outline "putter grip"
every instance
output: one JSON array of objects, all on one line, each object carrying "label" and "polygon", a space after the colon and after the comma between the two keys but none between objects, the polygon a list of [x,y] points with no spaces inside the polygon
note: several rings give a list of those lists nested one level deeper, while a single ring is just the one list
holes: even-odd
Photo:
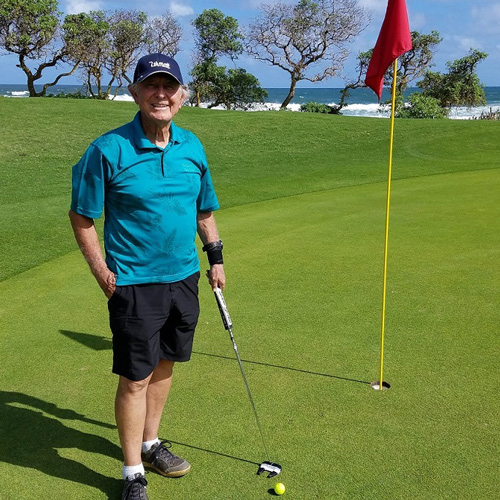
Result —
[{"label": "putter grip", "polygon": [[228,330],[232,327],[232,323],[225,301],[222,292],[220,288],[216,288],[214,292],[217,302],[219,310],[225,329]]}]

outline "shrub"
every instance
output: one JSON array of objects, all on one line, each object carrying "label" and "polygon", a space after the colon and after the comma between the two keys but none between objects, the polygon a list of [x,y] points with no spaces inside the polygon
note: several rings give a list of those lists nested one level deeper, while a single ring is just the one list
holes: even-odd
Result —
[{"label": "shrub", "polygon": [[301,105],[300,110],[302,112],[324,113],[325,114],[340,114],[340,107],[336,106],[331,106],[312,101]]},{"label": "shrub", "polygon": [[86,92],[79,90],[75,92],[62,92],[55,94],[46,94],[45,98],[46,97],[55,98],[79,99],[89,99],[93,98],[86,93]]},{"label": "shrub", "polygon": [[439,100],[433,97],[425,96],[420,93],[416,92],[409,95],[409,105],[402,106],[398,109],[397,116],[403,118],[435,119],[447,118],[448,114],[448,110],[440,106]]},{"label": "shrub", "polygon": [[482,112],[480,116],[475,119],[483,120],[487,120],[500,121],[500,110],[493,111],[491,107],[488,112]]}]

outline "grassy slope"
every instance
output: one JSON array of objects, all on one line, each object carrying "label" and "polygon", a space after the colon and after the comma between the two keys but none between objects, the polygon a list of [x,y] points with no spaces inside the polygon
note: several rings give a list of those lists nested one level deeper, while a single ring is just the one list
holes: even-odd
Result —
[{"label": "grassy slope", "polygon": [[[387,167],[387,120],[379,120],[272,112],[246,113],[215,112],[185,108],[179,116],[178,123],[193,130],[205,144],[223,208],[302,193],[381,181],[385,180]],[[0,163],[2,167],[0,189],[2,227],[9,238],[0,242],[1,255],[11,255],[1,263],[0,280],[13,275],[71,250],[74,246],[67,222],[66,208],[69,204],[70,166],[74,164],[93,138],[131,118],[136,109],[132,103],[97,102],[39,99],[5,99],[0,99],[0,117],[3,133],[0,139]],[[395,149],[394,179],[440,173],[492,168],[497,165],[496,142],[499,123],[444,121],[398,121]]]},{"label": "grassy slope", "polygon": [[[499,435],[497,417],[499,269],[498,190],[500,179],[493,142],[498,131],[495,124],[452,122],[397,122],[395,178],[393,193],[386,358],[386,377],[394,387],[382,396],[367,387],[377,373],[386,158],[384,151],[387,121],[272,113],[255,114],[223,113],[185,109],[181,118],[204,139],[224,207],[217,217],[227,248],[226,263],[230,284],[226,296],[235,325],[235,333],[273,457],[283,462],[288,498],[348,499],[493,498],[499,495],[495,464]],[[51,487],[77,499],[118,498],[121,486],[115,478],[120,466],[111,406],[115,380],[109,372],[110,344],[104,301],[76,250],[67,227],[68,169],[94,134],[126,119],[134,108],[122,103],[80,103],[24,100],[6,106],[39,106],[32,117],[51,124],[74,109],[80,129],[71,134],[80,145],[56,151],[56,140],[40,130],[32,141],[39,148],[1,147],[2,155],[27,151],[25,160],[6,172],[2,156],[2,175],[12,174],[10,188],[2,193],[3,213],[16,218],[3,255],[19,257],[17,270],[48,262],[0,283],[2,363],[1,430],[0,472],[18,499],[50,498]],[[151,498],[220,499],[265,498],[272,481],[253,477],[254,463],[263,459],[261,446],[232,351],[209,291],[201,287],[202,312],[192,362],[178,369],[163,431],[195,465],[194,472],[179,482],[150,477]],[[31,169],[45,181],[30,184],[21,173]],[[22,438],[32,444],[34,451],[16,448]],[[26,225],[16,241],[16,232],[23,220]],[[37,197],[36,209],[26,201]],[[24,491],[28,476],[31,491]],[[324,153],[330,147],[336,158]],[[42,160],[35,158],[45,148]]]}]

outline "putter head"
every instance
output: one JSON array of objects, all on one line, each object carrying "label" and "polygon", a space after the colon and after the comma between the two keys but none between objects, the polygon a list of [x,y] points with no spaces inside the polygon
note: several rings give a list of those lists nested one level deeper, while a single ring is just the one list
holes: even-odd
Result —
[{"label": "putter head", "polygon": [[263,461],[260,465],[257,472],[257,475],[260,475],[263,471],[268,472],[268,476],[266,477],[270,478],[274,477],[280,474],[282,470],[282,468],[280,464],[274,463],[267,461]]}]

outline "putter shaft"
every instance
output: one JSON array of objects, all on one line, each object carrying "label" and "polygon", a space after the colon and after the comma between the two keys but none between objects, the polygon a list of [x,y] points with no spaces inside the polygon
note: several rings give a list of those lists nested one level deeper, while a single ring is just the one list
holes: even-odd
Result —
[{"label": "putter shaft", "polygon": [[269,454],[260,422],[255,405],[247,379],[233,334],[232,329],[232,322],[221,290],[218,287],[214,292],[225,329],[228,330],[233,347],[245,385],[249,398],[254,414],[261,438],[262,442],[268,461],[270,462]]}]

